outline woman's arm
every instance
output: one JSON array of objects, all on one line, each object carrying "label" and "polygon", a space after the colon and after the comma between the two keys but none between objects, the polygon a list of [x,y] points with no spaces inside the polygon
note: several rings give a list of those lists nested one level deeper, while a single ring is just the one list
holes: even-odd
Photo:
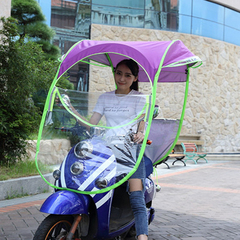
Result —
[{"label": "woman's arm", "polygon": [[[102,116],[100,113],[94,112],[89,121],[87,120],[77,112],[75,108],[71,105],[72,111],[72,112],[76,115],[81,119],[85,121],[91,123],[89,124],[97,125],[99,122]],[[90,130],[90,126],[77,119],[77,122],[82,126],[86,127],[89,132]]]},{"label": "woman's arm", "polygon": [[[72,105],[70,101],[69,102],[69,109],[71,109],[71,111],[81,119],[85,121],[91,123],[89,124],[97,125],[99,122],[102,116],[100,113],[94,112],[89,121],[77,112],[77,111]],[[82,126],[86,127],[87,130],[90,131],[90,126],[77,119],[76,119],[78,123]],[[58,96],[56,99],[57,104],[58,103],[60,102]],[[65,109],[62,105],[61,108]]]},{"label": "woman's arm", "polygon": [[[143,141],[145,133],[145,121],[143,120],[139,122],[136,134],[135,133],[133,140],[135,141],[133,142],[140,143]],[[144,118],[145,114],[144,114],[140,117],[143,118]]]},{"label": "woman's arm", "polygon": [[90,119],[89,122],[90,124],[97,125],[99,122],[102,116],[100,113],[94,112],[93,113],[93,114]]}]

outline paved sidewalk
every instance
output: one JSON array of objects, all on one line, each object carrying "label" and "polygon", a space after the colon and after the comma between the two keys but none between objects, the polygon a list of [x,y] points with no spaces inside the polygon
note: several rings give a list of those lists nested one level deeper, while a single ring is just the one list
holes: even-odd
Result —
[{"label": "paved sidewalk", "polygon": [[[162,187],[162,191],[158,194],[157,198],[154,202],[157,216],[155,220],[150,226],[150,240],[166,239],[171,240],[179,239],[184,240],[202,240],[206,239],[227,240],[240,240],[240,183],[239,179],[240,167],[240,161],[226,161],[222,162],[212,161],[208,163],[199,163],[197,166],[188,161],[186,167],[176,168],[176,166],[181,166],[181,163],[176,163],[170,170],[170,174],[162,174],[159,177],[159,183]],[[161,173],[163,172],[164,165],[161,166]]]},{"label": "paved sidewalk", "polygon": [[[161,192],[157,194],[153,204],[156,210],[155,219],[149,227],[149,240],[175,240],[179,239],[184,240],[202,240],[206,239],[227,240],[240,240],[240,183],[239,179],[240,167],[240,161],[211,161],[208,163],[200,162],[196,165],[190,162],[184,167],[182,163],[178,161],[173,167],[169,159],[170,169],[164,164],[159,165],[157,169],[158,175],[158,183],[162,188]],[[39,212],[40,206],[49,193],[28,197],[4,201],[0,201],[0,240],[31,240],[35,231],[40,223],[47,215]]]}]

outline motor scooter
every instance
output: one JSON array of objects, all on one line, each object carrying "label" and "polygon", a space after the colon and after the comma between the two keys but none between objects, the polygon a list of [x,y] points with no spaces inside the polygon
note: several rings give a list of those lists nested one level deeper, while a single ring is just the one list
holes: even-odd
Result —
[{"label": "motor scooter", "polygon": [[[84,240],[91,239],[124,239],[135,235],[134,226],[134,218],[132,213],[129,199],[129,195],[126,189],[127,182],[116,188],[104,193],[87,195],[82,194],[65,190],[57,190],[45,200],[39,211],[50,214],[40,225],[35,233],[34,240],[39,240],[56,239],[60,240],[67,239],[80,239]],[[134,148],[132,139],[133,133],[131,130],[124,136],[116,136],[106,143],[101,137],[105,129],[94,128],[91,135],[85,128],[77,124],[72,128],[60,128],[64,132],[70,132],[75,135],[82,136],[86,138],[72,147],[59,169],[54,171],[55,185],[64,188],[86,190],[102,189],[115,183],[117,178],[123,178],[124,172],[121,168],[124,168],[124,163],[118,163],[117,153],[120,145],[122,150],[129,147]],[[147,177],[145,181],[145,199],[147,210],[149,224],[154,220],[154,208],[152,208],[152,201],[156,193],[161,188],[157,188],[151,177],[153,169],[151,160],[145,157],[146,173]]]},{"label": "motor scooter", "polygon": [[[145,161],[148,175],[145,182],[145,200],[148,211],[148,220],[150,224],[154,217],[154,210],[151,206],[155,194],[158,189],[149,175],[153,168],[167,157],[174,147],[180,134],[186,107],[190,74],[190,68],[198,68],[202,63],[201,59],[188,50],[181,40],[145,42],[138,41],[134,42],[82,40],[71,47],[67,53],[59,59],[60,64],[49,90],[40,125],[35,158],[36,166],[41,176],[50,186],[54,187],[55,191],[43,204],[40,211],[50,214],[40,225],[35,234],[34,240],[59,239],[78,240],[123,239],[134,234],[134,220],[131,210],[126,186],[128,177],[135,171],[143,156]],[[84,94],[74,92],[70,90],[56,90],[58,80],[71,68],[79,64],[90,64],[92,69],[97,68],[93,77],[105,78],[106,73],[102,74],[99,68],[106,70],[106,66],[113,74],[115,68],[120,61],[126,59],[132,59],[136,61],[139,67],[138,81],[144,84],[148,82],[150,92],[146,98],[144,108],[140,109],[137,116],[132,119],[127,119],[121,127],[123,128],[138,119],[144,112],[148,123],[145,132],[145,136],[139,153],[139,146],[133,144],[131,140],[132,131],[122,135],[108,135],[111,137],[102,137],[102,129],[91,125],[92,132],[87,132],[82,128],[63,128],[62,131],[69,131],[82,138],[71,149],[63,161],[59,169],[54,171],[55,185],[50,184],[44,177],[43,173],[39,168],[38,157],[41,147],[41,140],[43,133],[49,131],[48,126],[61,121],[52,121],[51,117],[53,108],[56,91],[62,103],[70,115],[82,121],[64,102],[61,93],[66,92],[71,92],[71,99],[77,99],[76,94]],[[169,111],[167,118],[153,119],[154,109],[157,99],[157,89],[158,83],[167,83],[171,89],[173,83],[185,84],[183,107],[179,117],[169,117]],[[85,97],[80,96],[77,104],[81,106],[81,111],[86,111],[86,116],[92,112],[94,107],[91,107],[91,99],[95,100],[97,94],[88,92]],[[147,139],[153,140],[151,145],[147,148]],[[118,111],[118,103],[114,104],[113,111]],[[96,82],[96,78],[90,81]],[[127,101],[127,107],[131,101]],[[161,98],[160,103],[164,104]],[[165,105],[169,105],[168,100]]]}]

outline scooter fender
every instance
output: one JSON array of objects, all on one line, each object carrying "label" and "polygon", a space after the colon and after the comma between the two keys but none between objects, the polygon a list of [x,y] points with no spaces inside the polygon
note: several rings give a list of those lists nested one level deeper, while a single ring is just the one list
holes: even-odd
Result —
[{"label": "scooter fender", "polygon": [[88,209],[90,201],[90,197],[87,195],[79,194],[74,192],[68,191],[62,190],[64,191],[58,191],[49,196],[45,201],[41,207],[40,211],[45,213],[62,215],[83,214],[88,214]]}]

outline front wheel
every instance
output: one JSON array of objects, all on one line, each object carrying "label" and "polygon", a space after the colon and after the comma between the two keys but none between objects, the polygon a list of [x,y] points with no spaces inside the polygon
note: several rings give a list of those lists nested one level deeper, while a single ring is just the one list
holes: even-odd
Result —
[{"label": "front wheel", "polygon": [[[49,215],[48,217],[44,219],[42,223],[39,226],[34,236],[33,240],[65,240],[68,233],[69,232],[72,225],[74,219],[72,216],[62,215]],[[80,237],[76,235],[78,231],[76,231],[75,238],[76,238]]]}]

